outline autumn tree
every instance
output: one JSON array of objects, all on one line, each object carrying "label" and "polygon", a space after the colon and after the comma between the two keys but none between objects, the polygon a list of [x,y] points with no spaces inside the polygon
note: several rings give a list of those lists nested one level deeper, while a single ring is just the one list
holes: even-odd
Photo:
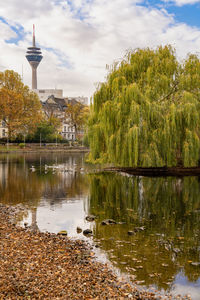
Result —
[{"label": "autumn tree", "polygon": [[185,61],[181,63],[177,60],[174,49],[170,46],[166,46],[152,50],[148,48],[128,52],[124,59],[120,62],[113,65],[109,70],[106,82],[100,84],[94,95],[91,115],[89,119],[88,137],[91,151],[89,159],[93,162],[109,162],[121,166],[129,166],[133,167],[140,166],[144,167],[173,166],[181,165],[186,166],[195,166],[199,164],[200,144],[200,64],[197,55],[189,55]]},{"label": "autumn tree", "polygon": [[48,105],[48,102],[43,108],[44,114],[44,118],[49,124],[50,125],[54,127],[58,132],[62,125],[62,121],[63,117],[61,116],[57,116],[60,114],[60,110],[58,113],[58,111],[54,106]]},{"label": "autumn tree", "polygon": [[10,138],[19,133],[25,134],[30,133],[34,131],[38,122],[42,118],[41,109],[41,105],[38,96],[34,92],[30,91],[28,87],[24,85],[19,74],[15,72],[10,70],[6,70],[5,72],[0,72],[0,119],[4,121],[8,129],[8,137]]},{"label": "autumn tree", "polygon": [[86,105],[81,104],[80,102],[76,102],[75,104],[69,103],[67,106],[67,108],[65,114],[66,119],[70,122],[71,125],[75,127],[75,131],[79,130],[84,128],[84,124],[85,125],[89,115],[89,107]]}]

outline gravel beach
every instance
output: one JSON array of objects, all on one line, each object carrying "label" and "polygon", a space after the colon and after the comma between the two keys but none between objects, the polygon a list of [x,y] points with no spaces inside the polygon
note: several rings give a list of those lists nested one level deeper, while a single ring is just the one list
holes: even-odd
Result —
[{"label": "gravel beach", "polygon": [[89,245],[82,241],[73,241],[66,237],[55,234],[36,232],[16,226],[15,221],[15,216],[17,213],[17,209],[9,206],[0,205],[0,299],[166,299],[161,296],[146,292],[139,292],[127,282],[121,282],[106,265],[96,262],[92,250]]}]

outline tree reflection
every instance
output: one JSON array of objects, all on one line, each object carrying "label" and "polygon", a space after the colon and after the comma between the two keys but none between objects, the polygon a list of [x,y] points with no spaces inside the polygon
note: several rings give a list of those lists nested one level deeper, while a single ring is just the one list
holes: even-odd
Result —
[{"label": "tree reflection", "polygon": [[[132,273],[136,275],[137,280],[142,281],[147,285],[153,284],[157,284],[159,288],[163,288],[168,289],[173,281],[176,274],[182,270],[190,281],[196,281],[200,275],[200,266],[191,264],[194,262],[199,262],[200,248],[200,185],[197,177],[173,178],[175,177],[161,178],[133,177],[126,177],[119,175],[107,174],[90,175],[90,213],[98,216],[95,229],[95,238],[101,239],[102,248],[107,251],[109,258],[123,271]],[[101,226],[101,219],[110,218],[120,222],[124,222],[126,224],[110,226]],[[128,236],[127,231],[132,230],[137,226],[145,226],[145,231],[141,231],[132,236]]]}]

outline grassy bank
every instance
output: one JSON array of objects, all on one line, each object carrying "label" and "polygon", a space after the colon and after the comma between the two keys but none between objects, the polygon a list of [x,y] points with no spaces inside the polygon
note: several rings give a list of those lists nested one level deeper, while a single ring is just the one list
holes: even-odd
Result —
[{"label": "grassy bank", "polygon": [[21,153],[40,152],[82,152],[84,153],[89,152],[89,148],[88,148],[81,146],[67,146],[64,144],[57,144],[59,145],[53,144],[41,144],[43,145],[37,144],[26,144],[25,146],[21,146],[14,144],[10,144],[8,145],[0,145],[0,153],[10,153],[17,152]]}]

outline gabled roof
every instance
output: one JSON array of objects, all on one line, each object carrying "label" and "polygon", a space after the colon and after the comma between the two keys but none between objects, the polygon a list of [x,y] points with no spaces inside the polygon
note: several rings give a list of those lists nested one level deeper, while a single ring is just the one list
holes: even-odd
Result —
[{"label": "gabled roof", "polygon": [[62,98],[57,98],[53,95],[51,95],[51,97],[50,95],[46,101],[42,103],[44,110],[45,108],[49,109],[52,109],[64,111],[67,108],[67,104],[66,99]]},{"label": "gabled roof", "polygon": [[53,95],[52,95],[48,97],[48,98],[45,102],[41,102],[44,110],[60,110],[58,111],[64,112],[69,104],[74,105],[79,104],[81,103],[74,98],[69,98],[71,99],[65,98],[57,98]]}]

